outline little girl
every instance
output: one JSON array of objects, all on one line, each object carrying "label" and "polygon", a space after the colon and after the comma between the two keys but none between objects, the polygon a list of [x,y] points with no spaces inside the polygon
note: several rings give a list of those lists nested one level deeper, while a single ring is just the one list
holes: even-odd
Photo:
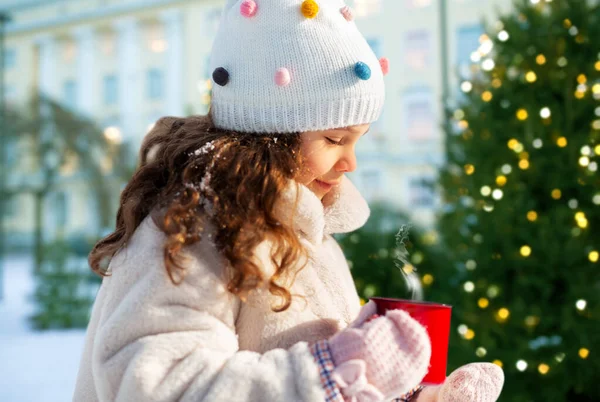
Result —
[{"label": "little girl", "polygon": [[403,311],[390,311],[384,316],[372,318],[376,311],[373,301],[361,306],[345,257],[331,234],[352,232],[364,225],[370,213],[367,204],[345,174],[356,169],[355,147],[383,109],[386,60],[378,61],[353,21],[351,10],[340,0],[227,0],[211,57],[214,85],[210,115],[160,119],[141,145],[140,166],[122,193],[114,232],[97,243],[88,259],[93,270],[104,277],[93,308],[73,401],[79,402],[184,401],[378,402],[385,401],[496,402],[505,378],[499,367],[485,363],[465,365],[452,373],[441,386],[418,386],[428,369],[431,348],[425,328]]}]

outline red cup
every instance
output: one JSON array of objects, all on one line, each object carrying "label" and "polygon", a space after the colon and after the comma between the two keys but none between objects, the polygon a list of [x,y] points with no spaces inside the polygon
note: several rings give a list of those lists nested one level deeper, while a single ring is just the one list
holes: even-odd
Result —
[{"label": "red cup", "polygon": [[428,372],[422,380],[422,385],[435,385],[443,383],[446,378],[448,348],[450,331],[451,311],[452,306],[448,305],[431,302],[375,297],[369,298],[377,304],[377,314],[381,315],[385,315],[386,311],[397,309],[403,310],[425,327],[430,339],[432,352]]}]

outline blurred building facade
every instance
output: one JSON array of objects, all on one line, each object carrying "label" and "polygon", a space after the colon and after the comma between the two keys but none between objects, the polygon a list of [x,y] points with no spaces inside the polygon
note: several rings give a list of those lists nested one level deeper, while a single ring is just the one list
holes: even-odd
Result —
[{"label": "blurred building facade", "polygon": [[[136,158],[141,140],[159,117],[166,115],[205,114],[208,109],[211,73],[208,67],[209,52],[218,24],[224,0],[3,0],[0,5],[13,18],[7,27],[5,59],[5,96],[9,104],[23,102],[32,92],[40,91],[99,122],[108,140],[130,144],[131,158]],[[409,213],[413,221],[429,227],[435,224],[435,212],[440,206],[440,197],[425,184],[436,180],[436,168],[444,162],[444,136],[441,128],[444,94],[456,96],[460,89],[459,73],[468,73],[470,62],[479,60],[485,52],[483,19],[493,25],[498,10],[504,11],[510,7],[510,0],[348,0],[347,4],[353,7],[358,25],[378,57],[388,57],[392,70],[386,78],[387,98],[383,115],[357,148],[358,170],[350,175],[368,201],[384,200]],[[50,225],[61,225],[69,232],[84,232],[94,226],[95,219],[90,204],[91,195],[75,182],[55,196],[48,205]],[[31,205],[24,199],[11,203],[7,218],[8,232],[28,232],[32,226]]]}]

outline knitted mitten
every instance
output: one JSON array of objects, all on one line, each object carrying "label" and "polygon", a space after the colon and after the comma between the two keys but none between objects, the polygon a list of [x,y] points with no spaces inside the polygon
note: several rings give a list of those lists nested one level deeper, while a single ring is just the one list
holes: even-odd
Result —
[{"label": "knitted mitten", "polygon": [[[427,371],[431,354],[430,341],[425,329],[404,311],[392,310],[385,315],[366,322],[361,326],[348,328],[334,335],[327,342],[335,368],[331,377],[338,386],[346,401],[359,402],[378,402],[384,400],[389,400],[410,390],[421,381]],[[355,321],[359,322],[361,316],[363,321],[374,313],[370,307],[366,307],[364,313]]]},{"label": "knitted mitten", "polygon": [[472,363],[460,367],[451,373],[442,385],[425,387],[416,400],[416,402],[495,402],[498,398],[502,389],[504,381],[504,375],[502,369],[495,364],[487,363]]}]

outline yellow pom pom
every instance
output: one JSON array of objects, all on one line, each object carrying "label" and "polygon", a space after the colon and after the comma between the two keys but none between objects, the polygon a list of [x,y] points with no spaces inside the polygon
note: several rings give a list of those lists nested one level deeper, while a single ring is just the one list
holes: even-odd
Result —
[{"label": "yellow pom pom", "polygon": [[307,18],[314,18],[318,14],[319,8],[318,4],[313,0],[305,0],[302,4],[301,8],[303,15]]}]

